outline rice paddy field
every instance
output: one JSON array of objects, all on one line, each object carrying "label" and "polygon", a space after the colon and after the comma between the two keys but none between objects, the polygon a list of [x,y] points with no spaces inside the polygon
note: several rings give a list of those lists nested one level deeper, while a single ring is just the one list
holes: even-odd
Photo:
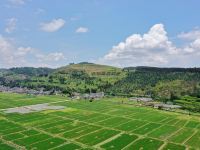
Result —
[{"label": "rice paddy field", "polygon": [[[157,150],[200,150],[200,118],[171,112],[164,111],[146,107],[140,107],[133,104],[124,104],[120,103],[119,99],[108,99],[98,100],[91,102],[84,100],[70,100],[65,97],[53,96],[31,96],[25,95],[0,93],[0,150],[28,149],[29,150],[44,150],[48,149],[57,150],[104,150]],[[3,111],[8,108],[37,104],[41,104],[43,103],[48,103],[52,105],[66,106],[61,110],[45,110],[43,111],[24,114],[13,113],[7,114]]]}]

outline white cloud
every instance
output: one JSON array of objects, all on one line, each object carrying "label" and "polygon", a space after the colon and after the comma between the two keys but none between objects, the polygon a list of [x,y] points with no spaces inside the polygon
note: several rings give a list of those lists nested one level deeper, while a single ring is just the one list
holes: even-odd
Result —
[{"label": "white cloud", "polygon": [[36,51],[34,48],[30,47],[19,47],[18,49],[17,47],[16,55],[19,56],[25,56],[29,53],[33,53],[32,52]]},{"label": "white cloud", "polygon": [[0,67],[7,67],[5,68],[10,67],[21,66],[26,65],[23,63],[27,62],[25,60],[25,56],[30,52],[30,48],[26,48],[22,47],[16,48],[12,42],[8,39],[0,35],[0,54],[1,52],[0,59]]},{"label": "white cloud", "polygon": [[114,46],[113,47],[108,54],[98,60],[99,63],[107,64],[111,64],[117,66],[139,66],[143,65],[148,66],[185,66],[189,66],[200,65],[200,60],[198,60],[198,58],[200,54],[200,38],[193,41],[185,46],[181,47],[176,47],[169,39],[166,32],[163,24],[155,24],[146,34],[142,35],[138,34],[134,34],[127,38],[124,42],[120,42],[118,45]]},{"label": "white cloud", "polygon": [[5,32],[10,33],[12,33],[16,28],[17,19],[15,18],[11,18],[7,20],[7,24],[5,30]]},{"label": "white cloud", "polygon": [[25,0],[8,0],[11,4],[16,5],[21,5],[25,4]]},{"label": "white cloud", "polygon": [[183,32],[178,35],[178,38],[189,40],[194,40],[198,38],[200,38],[200,29],[198,28],[197,28],[193,30],[188,32]]},{"label": "white cloud", "polygon": [[76,33],[85,33],[89,31],[89,29],[85,27],[79,27],[76,31]]},{"label": "white cloud", "polygon": [[42,54],[40,54],[36,55],[36,56],[40,62],[45,62],[52,61],[50,62],[54,61],[55,62],[65,59],[65,57],[63,53],[59,52],[53,52],[55,53],[50,53],[46,55]]},{"label": "white cloud", "polygon": [[40,28],[42,31],[49,32],[54,32],[58,30],[64,26],[65,24],[65,20],[64,20],[60,18],[58,19],[53,19],[53,20],[49,22],[43,23],[40,24]]},{"label": "white cloud", "polygon": [[65,58],[64,54],[60,52],[56,52],[50,53],[45,54],[41,51],[31,47],[16,47],[11,40],[8,39],[0,35],[0,68],[4,68],[17,67],[25,66],[42,67],[58,67],[60,62],[60,61],[65,60]]}]

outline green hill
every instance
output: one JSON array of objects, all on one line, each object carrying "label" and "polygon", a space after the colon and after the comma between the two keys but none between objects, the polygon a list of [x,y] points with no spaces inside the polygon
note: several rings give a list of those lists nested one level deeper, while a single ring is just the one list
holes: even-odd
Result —
[{"label": "green hill", "polygon": [[32,68],[28,67],[18,68],[13,68],[5,70],[4,69],[0,70],[0,85],[8,86],[13,87],[26,87],[32,89],[39,90],[42,88],[46,90],[50,90],[54,89],[59,90],[65,93],[72,94],[70,93],[77,92],[86,93],[91,91],[93,92],[102,91],[106,92],[106,90],[112,86],[118,81],[126,77],[126,73],[122,69],[110,66],[94,64],[92,63],[81,63],[77,64],[71,64],[57,69],[41,68]]},{"label": "green hill", "polygon": [[73,64],[63,67],[57,69],[57,72],[64,73],[66,73],[72,71],[84,71],[90,75],[99,75],[104,74],[102,75],[107,74],[113,74],[113,75],[122,73],[122,69],[110,66],[104,65],[95,64],[91,63],[81,63],[77,64]]},{"label": "green hill", "polygon": [[12,87],[26,87],[32,89],[39,90],[42,88],[45,90],[53,90],[60,91],[65,94],[71,94],[74,92],[85,93],[102,91],[109,95],[126,96],[150,96],[155,99],[163,101],[173,101],[181,98],[187,95],[196,97],[200,97],[200,68],[165,68],[147,67],[143,66],[139,67],[118,68],[110,66],[96,64],[84,62],[77,64],[72,64],[62,67],[56,69],[42,68],[32,68],[28,67],[20,68],[4,69],[0,69],[0,85]]}]

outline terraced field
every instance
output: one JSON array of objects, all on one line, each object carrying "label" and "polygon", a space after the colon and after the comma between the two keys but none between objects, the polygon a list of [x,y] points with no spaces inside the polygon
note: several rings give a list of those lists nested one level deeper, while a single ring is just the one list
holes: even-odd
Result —
[{"label": "terraced field", "polygon": [[[0,105],[1,109],[0,114],[0,150],[21,149],[43,150],[47,149],[58,150],[82,150],[99,149],[118,150],[122,149],[127,150],[184,150],[186,149],[191,150],[195,149],[196,150],[200,149],[200,118],[192,116],[188,116],[175,113],[162,111],[144,107],[139,107],[133,104],[133,105],[122,104],[112,99],[108,99],[91,102],[85,101],[68,101],[67,98],[55,96],[49,97],[50,96],[32,97],[24,95],[8,94],[4,94],[0,93]],[[39,104],[42,103],[46,103],[67,107],[62,110],[49,110],[25,114],[7,114],[3,112],[5,108],[27,105]]]}]

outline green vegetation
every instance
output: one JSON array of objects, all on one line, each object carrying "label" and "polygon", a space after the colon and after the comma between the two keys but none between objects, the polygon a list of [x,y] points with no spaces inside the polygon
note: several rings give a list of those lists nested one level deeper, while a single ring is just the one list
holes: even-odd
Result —
[{"label": "green vegetation", "polygon": [[101,65],[90,63],[84,62],[77,64],[72,64],[56,69],[23,67],[25,68],[0,69],[0,85],[11,87],[20,87],[37,90],[38,91],[44,90],[45,91],[50,91],[50,94],[54,94],[56,90],[71,97],[74,92],[82,93],[99,92],[104,92],[108,95],[113,96],[123,96],[127,97],[136,96],[144,96],[151,97],[156,100],[166,102],[170,101],[175,104],[181,105],[185,109],[194,112],[200,112],[200,101],[198,97],[200,97],[200,68],[166,68],[144,67],[131,67],[122,69],[110,66]]},{"label": "green vegetation", "polygon": [[[0,93],[0,105],[2,102],[0,113],[0,149],[4,150],[15,149],[54,149],[58,150],[71,149],[77,150],[90,149],[92,150],[97,149],[101,150],[106,149],[124,149],[128,150],[137,149],[152,150],[163,149],[177,150],[190,149],[200,149],[200,131],[200,118],[196,116],[164,111],[146,107],[138,107],[136,104],[118,103],[122,98],[109,98],[91,102],[83,100],[69,100],[65,97],[57,96],[36,96],[31,98],[34,104],[45,103],[62,106],[66,106],[66,108],[61,110],[48,110],[25,114],[8,114],[4,113],[4,109],[9,107],[10,103],[12,107],[23,106],[31,104],[28,99],[25,104],[25,99],[27,99],[27,95],[11,94]],[[123,98],[126,103],[127,99]]]},{"label": "green vegetation", "polygon": [[159,148],[163,143],[162,141],[157,140],[149,138],[142,138],[144,139],[140,139],[135,142],[132,144],[127,148],[125,149],[127,150],[131,150],[135,149],[138,150],[142,149],[147,150],[158,150]]},{"label": "green vegetation", "polygon": [[174,150],[172,149],[177,150],[185,150],[185,147],[183,146],[171,143],[169,143],[162,149],[165,150]]},{"label": "green vegetation", "polygon": [[116,138],[113,140],[101,146],[103,148],[109,150],[120,150],[124,148],[129,144],[134,141],[134,140],[138,138],[136,135],[123,134],[121,135],[117,138]]}]

